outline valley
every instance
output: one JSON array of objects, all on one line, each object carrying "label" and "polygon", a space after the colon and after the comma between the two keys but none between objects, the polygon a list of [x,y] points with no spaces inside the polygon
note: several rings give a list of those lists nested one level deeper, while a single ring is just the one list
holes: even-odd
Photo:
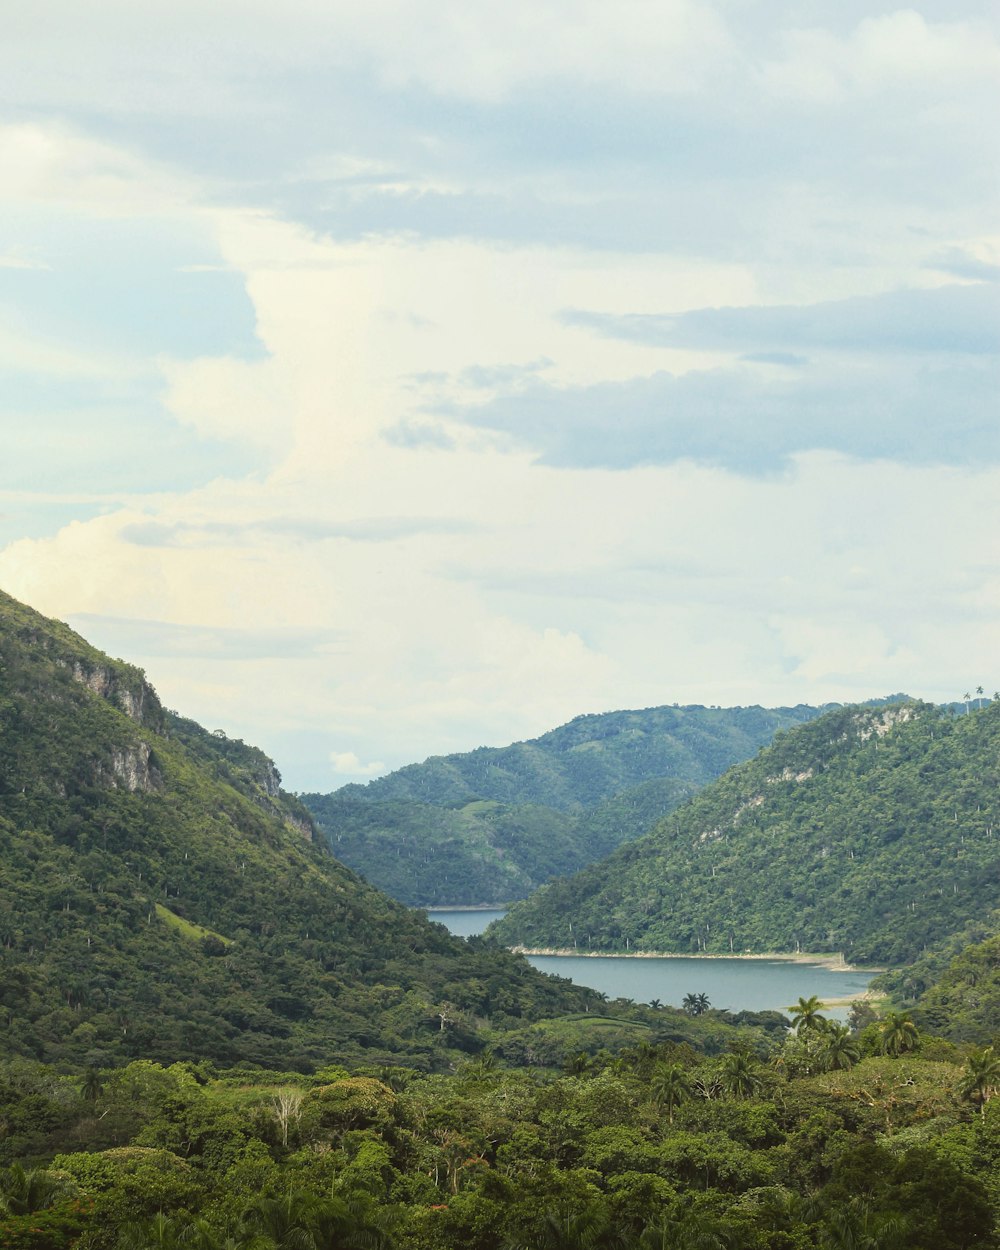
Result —
[{"label": "valley", "polygon": [[[418,912],[387,896],[335,858],[336,825],[324,836],[265,753],[165,709],[142,671],[102,654],[67,628],[0,594],[0,1245],[41,1250],[361,1250],[683,1250],[814,1250],[844,1244],[992,1250],[1000,1209],[1000,1065],[993,1048],[1000,1022],[994,829],[1000,703],[950,711],[907,699],[796,713],[785,730],[750,708],[767,741],[757,753],[690,786],[651,829],[509,908]],[[387,782],[426,788],[459,811],[512,798],[469,798],[460,761]],[[648,746],[632,712],[620,722],[584,717],[554,734],[586,736],[596,723]],[[575,812],[569,778],[550,762],[536,780],[536,800],[554,775],[552,812]],[[602,760],[603,778],[580,793],[605,813],[632,790],[600,797],[623,776]],[[653,709],[657,717],[690,722],[705,745],[705,711],[736,719],[747,709]],[[824,946],[843,954],[812,965],[806,951]],[[523,957],[508,944],[573,952]],[[882,960],[879,977],[843,965]]]}]

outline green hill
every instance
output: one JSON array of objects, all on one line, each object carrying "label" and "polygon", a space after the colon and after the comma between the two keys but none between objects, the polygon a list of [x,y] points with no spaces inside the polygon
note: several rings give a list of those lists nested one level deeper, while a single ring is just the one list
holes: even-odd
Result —
[{"label": "green hill", "polygon": [[460,942],[364,883],[330,855],[302,804],[281,790],[279,773],[262,751],[207,731],[164,710],[140,670],[104,656],[67,628],[0,594],[0,1050],[46,1061],[107,1065],[137,1056],[165,1061],[199,1058],[299,1069],[364,1055],[370,1060],[436,1067],[481,1048],[484,1027],[519,1026],[552,1012],[584,1010],[597,996],[544,977],[502,949]]},{"label": "green hill", "polygon": [[879,707],[845,707],[781,735],[753,760],[736,767],[658,825],[654,831],[571,878],[548,885],[514,909],[491,931],[504,942],[533,948],[579,946],[593,949],[686,952],[843,952],[854,962],[901,965],[995,908],[1000,870],[1000,839],[995,837],[1000,766],[1000,701],[961,715],[912,700]]},{"label": "green hill", "polygon": [[805,722],[820,713],[816,708],[709,708],[696,706],[655,708],[582,716],[536,739],[508,746],[428,759],[365,785],[349,785],[331,794],[302,795],[337,856],[378,886],[409,905],[504,903],[525,896],[549,879],[573,873],[640,835],[705,784],[770,742],[777,731]]}]

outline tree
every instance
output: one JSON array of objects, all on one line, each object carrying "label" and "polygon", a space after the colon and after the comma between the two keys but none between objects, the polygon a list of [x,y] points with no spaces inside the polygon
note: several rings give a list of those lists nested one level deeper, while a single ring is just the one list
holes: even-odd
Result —
[{"label": "tree", "polygon": [[736,1098],[751,1097],[760,1087],[761,1079],[757,1072],[758,1065],[751,1054],[746,1051],[737,1051],[724,1056],[720,1062],[720,1075],[723,1087],[727,1093]]},{"label": "tree", "polygon": [[963,1069],[959,1087],[962,1096],[978,1103],[981,1115],[985,1116],[986,1103],[994,1096],[1000,1083],[1000,1060],[992,1046],[969,1056]]},{"label": "tree", "polygon": [[288,1147],[289,1127],[293,1121],[297,1124],[301,1119],[302,1113],[303,1091],[294,1087],[285,1087],[275,1091],[270,1102],[271,1111],[281,1131],[281,1143],[284,1148]]},{"label": "tree", "polygon": [[797,1033],[810,1030],[820,1030],[826,1027],[827,1021],[820,1013],[826,1007],[815,994],[806,999],[800,996],[798,1003],[789,1008],[789,1013],[794,1019],[793,1027]]},{"label": "tree", "polygon": [[679,1065],[675,1064],[653,1077],[650,1088],[654,1102],[657,1107],[666,1107],[669,1123],[673,1123],[674,1109],[692,1095],[692,1086],[687,1071]]},{"label": "tree", "polygon": [[81,1086],[81,1098],[87,1101],[96,1102],[103,1092],[104,1088],[100,1073],[95,1067],[91,1066],[86,1071]]},{"label": "tree", "polygon": [[853,1198],[847,1205],[835,1208],[827,1217],[820,1234],[820,1244],[823,1250],[903,1250],[907,1244],[907,1230],[905,1221],[897,1214],[878,1211],[865,1199]]},{"label": "tree", "polygon": [[45,1209],[75,1192],[76,1188],[71,1179],[41,1168],[25,1169],[17,1162],[0,1174],[0,1215],[25,1215]]},{"label": "tree", "polygon": [[505,1243],[504,1250],[594,1250],[602,1244],[609,1229],[609,1218],[604,1208],[592,1203],[581,1205],[567,1199],[545,1210],[539,1225],[526,1236],[512,1238]]},{"label": "tree", "polygon": [[703,1013],[710,1008],[711,1004],[706,994],[702,993],[688,993],[682,1001],[682,1009],[687,1013],[693,1016],[697,1016]]},{"label": "tree", "polygon": [[919,1033],[908,1012],[891,1011],[887,1013],[880,1025],[881,1038],[880,1047],[882,1053],[896,1057],[907,1051],[913,1050],[919,1045]]},{"label": "tree", "polygon": [[859,1061],[861,1056],[861,1047],[848,1026],[834,1023],[825,1032],[822,1050],[823,1065],[829,1070],[846,1070]]}]

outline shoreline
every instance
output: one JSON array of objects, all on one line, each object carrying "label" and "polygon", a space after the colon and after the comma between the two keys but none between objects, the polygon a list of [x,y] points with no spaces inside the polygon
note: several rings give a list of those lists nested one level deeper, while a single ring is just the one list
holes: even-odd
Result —
[{"label": "shoreline", "polygon": [[497,903],[482,903],[480,904],[456,905],[440,905],[417,907],[413,910],[423,911],[431,915],[437,912],[471,912],[494,911],[506,911],[513,907],[512,903],[501,904]]},{"label": "shoreline", "polygon": [[883,968],[854,965],[845,961],[842,954],[818,954],[802,952],[745,953],[736,954],[698,952],[694,953],[638,951],[621,952],[589,951],[567,948],[529,948],[517,945],[509,948],[514,953],[530,956],[539,956],[593,958],[739,960],[746,961],[786,962],[824,967],[831,971],[870,973],[874,975],[887,970]]}]

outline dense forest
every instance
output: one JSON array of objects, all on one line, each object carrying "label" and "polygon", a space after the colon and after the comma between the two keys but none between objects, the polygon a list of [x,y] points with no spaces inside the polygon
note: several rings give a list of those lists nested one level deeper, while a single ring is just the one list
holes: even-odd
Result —
[{"label": "dense forest", "polygon": [[[780,1012],[719,1012],[694,985],[680,1008],[615,999],[542,975],[487,936],[463,942],[372,888],[335,860],[265,754],[164,710],[140,670],[104,656],[63,626],[0,596],[0,1248],[31,1250],[830,1250],[996,1250],[1000,1200],[1000,1060],[995,1051],[1000,982],[997,915],[972,903],[989,897],[998,721],[995,705],[957,717],[918,704],[840,711],[792,731],[668,818],[663,830],[684,829],[710,881],[750,822],[792,889],[805,890],[782,839],[799,830],[803,872],[825,885],[813,824],[827,811],[823,845],[836,849],[847,905],[897,888],[883,875],[874,894],[855,889],[848,864],[899,876],[901,906],[886,898],[869,907],[902,913],[901,940],[914,946],[923,909],[939,927],[952,908],[948,939],[891,975],[891,1001],[855,1003],[848,1026],[834,1022],[814,997]],[[917,911],[905,891],[921,872],[943,901]],[[775,899],[761,890],[757,913],[766,919]]]},{"label": "dense forest", "polygon": [[681,952],[839,952],[855,963],[902,965],[995,909],[1000,868],[997,797],[1000,778],[1000,700],[955,712],[910,700],[881,707],[843,707],[780,735],[753,760],[736,767],[661,822],[650,835],[622,846],[607,860],[548,886],[516,906],[494,929],[504,943],[540,947]]},{"label": "dense forest", "polygon": [[793,1011],[794,1028],[739,1039],[714,1058],[685,1043],[648,1041],[566,1057],[560,1070],[538,1064],[511,1069],[488,1053],[439,1076],[403,1067],[324,1068],[310,1075],[190,1063],[163,1066],[140,1059],[118,1068],[64,1071],[26,1060],[0,1060],[0,1246],[52,1250],[145,1250],[188,1246],[198,1250],[498,1250],[974,1250],[995,1250],[1000,1200],[1000,1062],[992,1051],[958,1046],[922,1035],[904,1013],[867,1023],[861,1008],[853,1031],[826,1021],[815,1000],[802,1000]]},{"label": "dense forest", "polygon": [[309,1069],[346,1056],[436,1068],[483,1047],[483,1030],[516,1029],[552,1013],[586,1010],[596,995],[542,975],[498,946],[469,946],[367,885],[330,855],[298,800],[282,792],[275,765],[256,749],[213,734],[163,709],[140,671],[104,656],[67,629],[4,597],[0,604],[0,1039],[4,1052],[44,1061],[105,1065],[139,1057],[166,1062],[201,1059]]},{"label": "dense forest", "polygon": [[676,706],[582,716],[534,740],[430,759],[364,785],[348,785],[333,793],[301,795],[329,840],[335,855],[393,897],[412,906],[505,903],[523,897],[553,877],[568,875],[607,855],[624,842],[640,836],[704,785],[769,743],[777,732],[813,718],[821,709],[801,705],[793,708]]}]

